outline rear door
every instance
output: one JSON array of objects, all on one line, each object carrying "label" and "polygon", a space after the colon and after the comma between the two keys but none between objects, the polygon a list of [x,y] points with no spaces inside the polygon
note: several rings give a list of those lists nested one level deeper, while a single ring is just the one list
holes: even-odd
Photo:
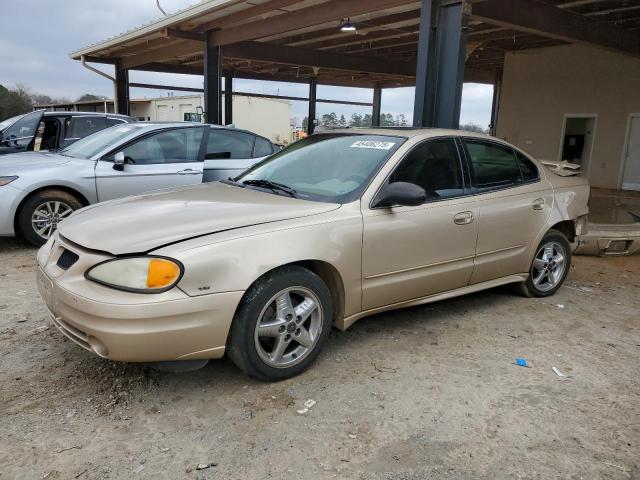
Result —
[{"label": "rear door", "polygon": [[45,111],[41,110],[27,114],[8,127],[2,133],[2,137],[0,140],[0,155],[5,154],[25,151],[33,149],[33,144],[38,127]]},{"label": "rear door", "polygon": [[80,115],[78,116],[72,116],[65,124],[65,136],[61,143],[61,149],[73,143],[78,140],[108,127],[108,125],[105,117],[98,115]]},{"label": "rear door", "polygon": [[[158,189],[198,184],[203,182],[203,163],[202,140],[205,127],[192,127],[169,129],[155,132],[135,140],[104,157],[96,165],[96,184],[99,202]],[[121,151],[125,157],[125,164],[121,170],[114,169],[114,156]]]},{"label": "rear door", "polygon": [[535,164],[525,156],[508,145],[484,139],[467,138],[462,140],[471,174],[472,190],[479,209],[479,228],[475,264],[471,284],[482,282],[528,271],[529,255],[531,249],[536,247],[532,244],[547,224],[553,203],[553,192],[550,184],[542,178]]},{"label": "rear door", "polygon": [[235,177],[256,163],[258,159],[254,158],[254,147],[256,136],[247,132],[221,128],[210,128],[205,153],[205,172],[204,181],[213,181],[226,179],[230,177]]}]

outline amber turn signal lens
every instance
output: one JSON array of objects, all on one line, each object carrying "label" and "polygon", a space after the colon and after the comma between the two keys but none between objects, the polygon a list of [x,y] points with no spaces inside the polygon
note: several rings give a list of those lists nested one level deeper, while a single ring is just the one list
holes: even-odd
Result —
[{"label": "amber turn signal lens", "polygon": [[178,265],[168,260],[158,258],[154,258],[149,261],[149,265],[147,277],[147,288],[162,288],[170,285],[177,280],[180,275],[180,269]]}]

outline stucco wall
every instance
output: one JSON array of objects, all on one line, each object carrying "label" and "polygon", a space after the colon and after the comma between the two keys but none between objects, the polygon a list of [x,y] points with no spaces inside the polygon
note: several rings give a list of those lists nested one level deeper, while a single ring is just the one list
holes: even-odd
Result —
[{"label": "stucco wall", "polygon": [[599,187],[618,188],[629,113],[640,113],[640,59],[580,45],[568,45],[544,49],[507,53],[505,63],[497,126],[497,136],[513,143],[539,159],[558,160],[564,114],[598,114],[589,173],[591,184]]},{"label": "stucco wall", "polygon": [[[289,102],[277,99],[269,99],[252,97],[234,96],[233,101],[233,120],[236,127],[248,130],[268,138],[273,141],[289,142],[291,138],[291,128],[290,124],[291,112],[291,106]],[[164,97],[131,103],[131,115],[137,117],[148,117],[153,121],[163,120],[168,121],[184,121],[184,113],[196,113],[198,105],[202,107],[204,103],[202,95],[181,95],[183,96]]]}]

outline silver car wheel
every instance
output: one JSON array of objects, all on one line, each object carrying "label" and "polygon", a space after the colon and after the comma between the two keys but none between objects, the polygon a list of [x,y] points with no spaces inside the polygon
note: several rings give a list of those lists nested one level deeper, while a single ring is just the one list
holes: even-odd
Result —
[{"label": "silver car wheel", "polygon": [[35,233],[43,239],[49,239],[51,235],[55,230],[60,222],[74,211],[70,206],[63,202],[59,201],[47,201],[37,206],[33,212],[31,219],[32,226]]},{"label": "silver car wheel", "polygon": [[567,265],[564,247],[558,242],[553,241],[544,244],[539,249],[534,259],[531,272],[532,278],[532,282],[535,288],[542,292],[553,290],[563,278]]},{"label": "silver car wheel", "polygon": [[320,301],[316,294],[310,290],[303,287],[290,287],[279,292],[270,299],[261,311],[254,333],[255,345],[259,356],[267,365],[277,368],[286,368],[297,364],[307,357],[314,348],[322,331],[324,317]]}]

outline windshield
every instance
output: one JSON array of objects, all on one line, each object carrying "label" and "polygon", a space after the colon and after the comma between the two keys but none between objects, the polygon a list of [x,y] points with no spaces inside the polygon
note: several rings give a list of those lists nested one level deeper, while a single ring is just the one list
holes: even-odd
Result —
[{"label": "windshield", "polygon": [[258,188],[275,191],[264,182],[270,182],[293,189],[296,197],[305,199],[336,203],[345,203],[357,199],[382,165],[407,138],[392,136],[332,133],[310,136],[293,144],[256,165],[234,180],[241,183],[247,182],[250,188]]},{"label": "windshield", "polygon": [[107,148],[108,148],[143,127],[139,125],[131,124],[119,125],[108,128],[92,134],[77,141],[59,152],[60,154],[71,157],[88,159]]},{"label": "windshield", "polygon": [[4,120],[0,122],[0,131],[4,130],[7,127],[14,123],[18,120],[26,115],[27,114],[21,114],[23,115],[18,115]]}]

